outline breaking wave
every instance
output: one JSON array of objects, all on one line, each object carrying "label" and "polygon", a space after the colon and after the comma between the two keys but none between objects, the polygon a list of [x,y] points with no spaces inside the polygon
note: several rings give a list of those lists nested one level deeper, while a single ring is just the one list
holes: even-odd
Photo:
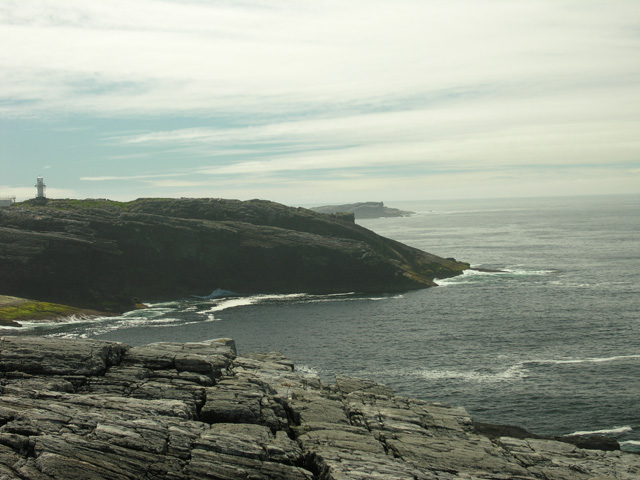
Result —
[{"label": "breaking wave", "polygon": [[523,364],[551,364],[555,365],[570,364],[597,363],[604,363],[620,361],[632,359],[640,359],[640,354],[634,354],[632,355],[623,355],[608,357],[575,358],[563,359],[532,360],[523,362]]},{"label": "breaking wave", "polygon": [[633,431],[632,427],[628,426],[616,427],[618,426],[607,429],[588,431],[577,431],[568,435],[571,436],[578,436],[601,435],[620,435]]},{"label": "breaking wave", "polygon": [[519,266],[515,266],[504,268],[497,270],[485,270],[478,266],[473,266],[472,268],[464,271],[462,275],[444,279],[437,279],[433,280],[440,286],[445,286],[461,284],[469,284],[484,283],[517,277],[528,277],[543,276],[556,273],[556,270],[540,269],[530,269]]}]

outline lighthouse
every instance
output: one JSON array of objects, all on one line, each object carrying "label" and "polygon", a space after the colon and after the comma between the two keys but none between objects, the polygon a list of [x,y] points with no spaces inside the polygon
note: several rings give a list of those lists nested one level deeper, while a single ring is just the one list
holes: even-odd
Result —
[{"label": "lighthouse", "polygon": [[35,186],[37,189],[37,194],[36,198],[46,198],[45,191],[46,186],[44,182],[43,177],[39,176],[41,177],[37,177],[37,182]]}]

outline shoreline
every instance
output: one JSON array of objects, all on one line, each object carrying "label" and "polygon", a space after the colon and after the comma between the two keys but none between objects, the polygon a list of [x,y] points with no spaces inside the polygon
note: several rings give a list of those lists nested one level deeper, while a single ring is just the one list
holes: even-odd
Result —
[{"label": "shoreline", "polygon": [[114,314],[112,314],[89,309],[84,309],[62,304],[41,301],[19,297],[0,295],[0,326],[7,327],[22,328],[20,321],[39,322],[54,322],[57,320],[64,321],[64,319],[73,316],[84,316],[88,317],[103,316],[109,316]]},{"label": "shoreline", "polygon": [[3,380],[1,396],[5,421],[0,427],[0,438],[4,449],[0,467],[24,479],[57,478],[77,478],[79,464],[85,478],[141,478],[152,470],[154,477],[181,480],[249,477],[288,480],[379,478],[416,479],[456,475],[460,478],[612,478],[630,480],[640,475],[640,456],[608,448],[595,449],[532,435],[515,427],[476,424],[464,408],[400,397],[381,383],[339,375],[333,384],[325,384],[316,377],[298,373],[292,361],[279,352],[239,355],[232,339],[215,339],[192,343],[158,343],[132,347],[123,343],[84,339],[2,336],[0,340],[0,376]]}]

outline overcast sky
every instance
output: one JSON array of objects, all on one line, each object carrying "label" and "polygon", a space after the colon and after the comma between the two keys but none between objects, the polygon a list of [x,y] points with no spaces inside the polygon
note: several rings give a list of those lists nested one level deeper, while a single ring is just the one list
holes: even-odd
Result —
[{"label": "overcast sky", "polygon": [[368,201],[625,193],[640,193],[640,0],[312,0],[0,0],[0,196],[34,197],[36,176],[44,176],[49,197],[92,197],[125,200],[148,196],[181,197],[265,198],[293,205]]}]

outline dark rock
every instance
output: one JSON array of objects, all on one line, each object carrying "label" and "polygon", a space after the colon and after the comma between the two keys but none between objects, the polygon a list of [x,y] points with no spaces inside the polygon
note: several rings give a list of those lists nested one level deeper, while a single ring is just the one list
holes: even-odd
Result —
[{"label": "dark rock", "polygon": [[591,435],[581,436],[565,436],[555,437],[555,440],[572,444],[584,449],[590,449],[606,451],[613,451],[620,450],[620,445],[616,439],[602,435]]},{"label": "dark rock", "polygon": [[532,438],[542,438],[541,436],[534,434],[519,426],[490,424],[479,422],[474,422],[473,425],[475,431],[492,439],[503,437],[503,436],[521,439]]},{"label": "dark rock", "polygon": [[0,211],[0,270],[13,273],[0,276],[0,293],[104,311],[121,311],[134,308],[139,299],[158,300],[193,295],[205,295],[218,287],[241,293],[271,292],[288,293],[298,292],[325,293],[353,291],[366,292],[391,292],[434,286],[433,279],[458,275],[470,265],[435,256],[382,237],[358,225],[303,209],[286,207],[277,203],[255,200],[246,202],[216,199],[142,199],[126,203],[97,200],[48,200],[44,206],[25,202]]}]

